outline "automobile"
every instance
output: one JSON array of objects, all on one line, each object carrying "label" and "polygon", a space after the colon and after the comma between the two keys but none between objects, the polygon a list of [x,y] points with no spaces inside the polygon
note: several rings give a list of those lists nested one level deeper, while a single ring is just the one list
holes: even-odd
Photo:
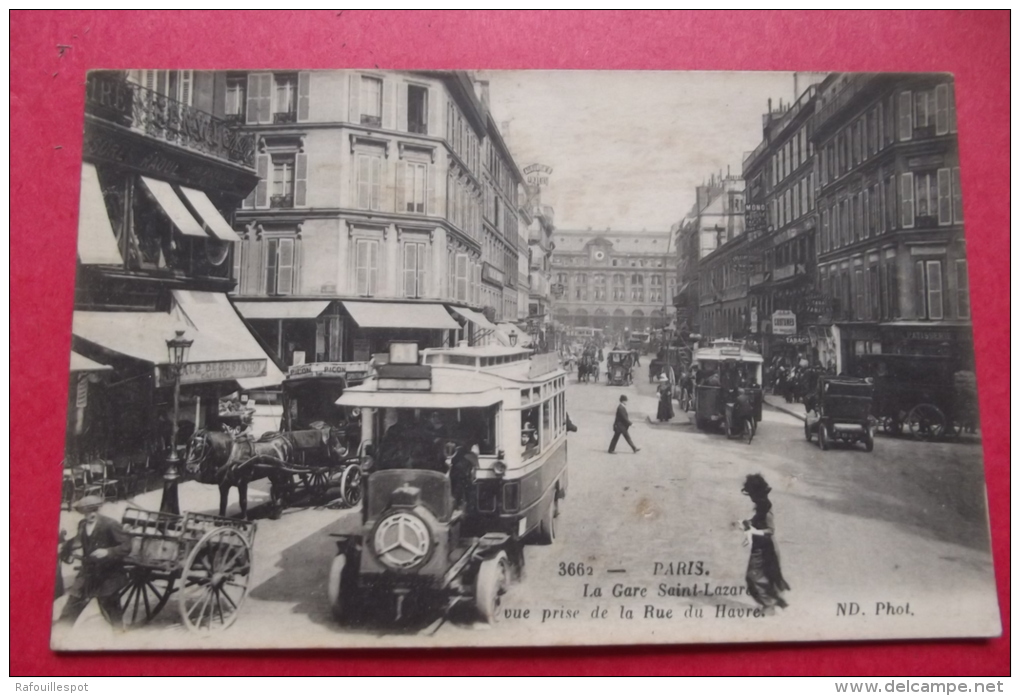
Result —
[{"label": "automobile", "polygon": [[739,342],[724,340],[713,341],[708,347],[696,349],[693,356],[693,368],[695,372],[694,397],[695,425],[699,430],[706,430],[712,427],[723,427],[729,435],[733,424],[729,416],[739,388],[743,390],[752,403],[755,424],[761,421],[763,396],[761,387],[763,360],[761,355],[746,348]]},{"label": "automobile", "polygon": [[825,452],[836,442],[851,444],[863,442],[866,451],[872,452],[874,448],[875,420],[871,414],[872,410],[874,388],[872,383],[866,379],[847,377],[824,376],[819,378],[815,391],[805,399],[806,416],[804,423],[805,438],[809,443],[816,434],[818,445]]},{"label": "automobile", "polygon": [[346,625],[366,604],[389,606],[382,613],[399,622],[405,615],[405,599],[413,597],[415,606],[439,608],[445,616],[457,606],[468,606],[478,620],[489,624],[500,619],[503,597],[521,575],[526,545],[555,543],[561,501],[567,496],[567,447],[566,376],[555,353],[535,354],[523,348],[489,346],[418,350],[416,344],[391,343],[389,361],[361,385],[345,390],[337,405],[360,409],[362,430],[358,458],[366,479],[358,531],[334,535],[338,553],[331,562],[327,592],[335,620]]},{"label": "automobile", "polygon": [[629,350],[617,350],[611,350],[606,353],[606,360],[607,366],[606,371],[608,384],[615,386],[631,385],[633,378],[633,353]]}]

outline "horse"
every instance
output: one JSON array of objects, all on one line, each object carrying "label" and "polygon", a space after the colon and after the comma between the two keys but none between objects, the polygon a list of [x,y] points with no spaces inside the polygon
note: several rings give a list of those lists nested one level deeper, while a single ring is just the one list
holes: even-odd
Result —
[{"label": "horse", "polygon": [[295,449],[291,439],[279,433],[270,433],[257,440],[249,436],[234,437],[230,434],[202,429],[195,432],[188,444],[185,465],[185,470],[190,477],[202,483],[217,485],[220,492],[219,515],[226,516],[229,488],[234,487],[238,488],[241,516],[247,520],[247,487],[249,482],[266,478],[270,480],[273,505],[273,517],[278,516],[280,505],[280,493],[290,480],[291,474],[286,468],[295,458]]}]

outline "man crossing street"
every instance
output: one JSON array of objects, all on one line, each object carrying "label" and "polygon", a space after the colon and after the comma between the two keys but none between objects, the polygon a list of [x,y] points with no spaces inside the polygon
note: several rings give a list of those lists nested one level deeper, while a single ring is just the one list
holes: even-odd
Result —
[{"label": "man crossing street", "polygon": [[608,451],[611,454],[615,454],[615,449],[621,435],[636,454],[640,450],[634,443],[629,434],[629,429],[632,424],[626,406],[628,399],[626,395],[621,395],[617,409],[613,427],[614,433]]}]

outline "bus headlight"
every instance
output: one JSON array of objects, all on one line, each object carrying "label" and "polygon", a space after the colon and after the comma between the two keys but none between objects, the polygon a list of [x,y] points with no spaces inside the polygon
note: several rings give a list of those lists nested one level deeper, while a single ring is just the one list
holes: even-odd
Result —
[{"label": "bus headlight", "polygon": [[502,459],[498,459],[493,465],[493,471],[498,477],[502,477],[506,474],[507,470],[507,465]]}]

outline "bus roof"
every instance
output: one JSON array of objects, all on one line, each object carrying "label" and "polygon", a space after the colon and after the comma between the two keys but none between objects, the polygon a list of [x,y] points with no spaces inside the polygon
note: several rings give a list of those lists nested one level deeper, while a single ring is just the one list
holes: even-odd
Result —
[{"label": "bus roof", "polygon": [[694,352],[693,359],[697,361],[705,360],[722,361],[748,362],[753,363],[764,363],[763,357],[759,354],[742,347],[739,344],[726,342],[726,344],[715,344],[707,348],[700,348]]}]

